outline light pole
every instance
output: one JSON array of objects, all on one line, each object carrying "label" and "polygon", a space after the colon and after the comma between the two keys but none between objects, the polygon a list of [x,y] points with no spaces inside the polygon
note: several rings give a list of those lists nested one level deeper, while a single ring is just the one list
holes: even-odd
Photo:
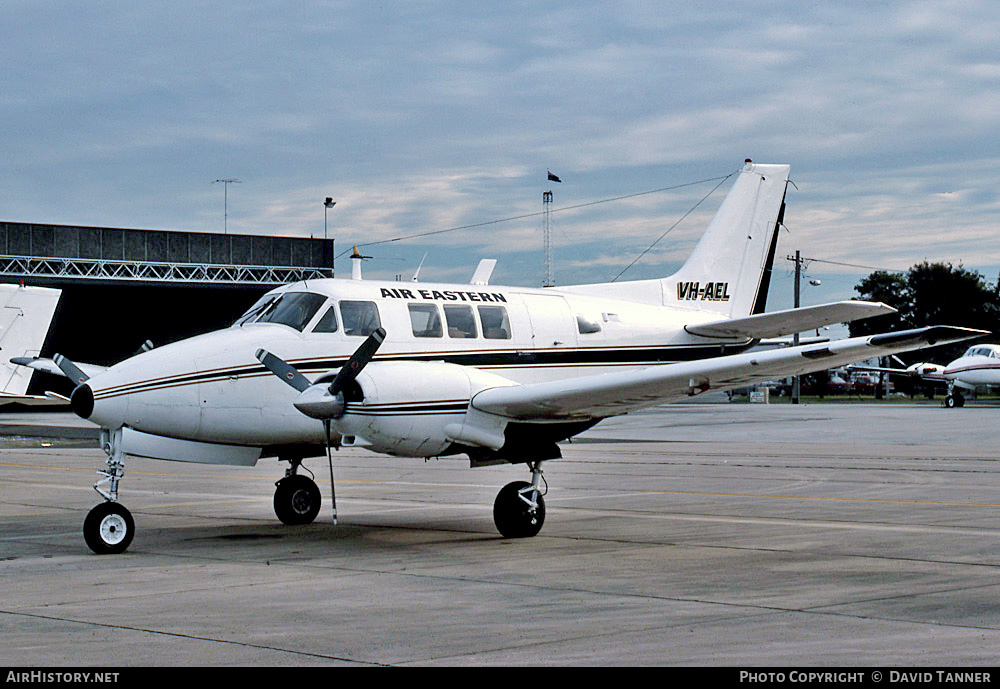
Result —
[{"label": "light pole", "polygon": [[[795,262],[794,293],[794,299],[793,308],[800,308],[800,283],[803,265],[810,260],[801,257],[800,250],[796,250],[794,257],[789,255],[786,259]],[[791,400],[792,404],[798,404],[800,400],[800,376],[793,376],[792,395]],[[793,336],[793,346],[798,346],[800,343],[800,335],[797,331]],[[817,279],[809,280],[809,284],[813,286],[819,286],[822,282]]]},{"label": "light pole", "polygon": [[327,239],[327,213],[329,209],[336,205],[336,202],[330,197],[326,197],[324,203],[324,239]]},{"label": "light pole", "polygon": [[[800,288],[801,264],[800,251],[796,249],[795,257],[794,308],[800,308]],[[800,399],[800,378],[797,374],[793,379],[792,404],[798,404]],[[798,346],[800,341],[799,332],[795,332],[793,338],[793,346]]]},{"label": "light pole", "polygon": [[216,179],[213,183],[224,183],[224,234],[228,234],[228,186],[232,183],[241,183],[241,181],[237,179]]}]

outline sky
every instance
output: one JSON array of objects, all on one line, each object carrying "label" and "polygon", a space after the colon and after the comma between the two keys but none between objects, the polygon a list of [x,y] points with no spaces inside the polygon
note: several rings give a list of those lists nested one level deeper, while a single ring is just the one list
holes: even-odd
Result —
[{"label": "sky", "polygon": [[[995,2],[560,2],[267,2],[62,2],[6,0],[0,11],[0,221],[320,237],[336,238],[337,275],[350,275],[349,247],[361,245],[366,277],[409,279],[419,266],[422,281],[467,281],[481,257],[499,260],[492,283],[537,286],[543,281],[543,192],[550,190],[555,283],[608,282],[646,251],[618,280],[666,276],[681,265],[733,181],[709,192],[747,159],[791,165],[791,181],[769,305],[776,309],[792,305],[792,253],[808,257],[802,304],[851,298],[858,280],[875,269],[904,270],[924,260],[962,265],[995,282],[1000,271],[1000,5]],[[548,169],[563,181],[547,182]]]}]

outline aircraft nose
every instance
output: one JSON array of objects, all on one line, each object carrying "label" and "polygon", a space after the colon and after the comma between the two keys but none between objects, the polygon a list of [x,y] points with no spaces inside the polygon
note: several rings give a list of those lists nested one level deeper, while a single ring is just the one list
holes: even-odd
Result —
[{"label": "aircraft nose", "polygon": [[94,411],[94,398],[93,391],[88,384],[84,383],[77,386],[70,395],[70,404],[72,411],[82,418],[88,419]]}]

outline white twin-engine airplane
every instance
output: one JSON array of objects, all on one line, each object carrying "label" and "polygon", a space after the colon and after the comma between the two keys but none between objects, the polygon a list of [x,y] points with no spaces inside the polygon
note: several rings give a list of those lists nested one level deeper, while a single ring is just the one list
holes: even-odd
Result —
[{"label": "white twin-engine airplane", "polygon": [[945,365],[923,362],[913,364],[904,368],[852,366],[854,370],[872,371],[884,373],[911,376],[935,384],[948,386],[944,405],[949,408],[964,407],[965,401],[963,391],[973,392],[979,387],[993,388],[1000,387],[1000,344],[980,344],[971,347],[958,358]]},{"label": "white twin-engine airplane", "polygon": [[[253,465],[263,456],[291,462],[273,497],[276,514],[286,524],[311,523],[321,508],[317,484],[296,471],[304,458],[330,455],[330,446],[361,447],[384,454],[425,458],[466,453],[473,467],[501,463],[526,463],[531,481],[510,483],[500,491],[494,506],[494,523],[504,537],[531,537],[540,531],[545,514],[542,464],[562,456],[557,444],[608,417],[717,390],[839,366],[862,359],[980,336],[981,331],[943,326],[765,351],[747,352],[756,341],[893,311],[883,304],[849,301],[763,314],[763,309],[782,216],[789,166],[747,163],[688,261],[674,275],[661,279],[541,289],[487,285],[489,269],[478,270],[471,284],[428,284],[339,279],[312,280],[283,286],[268,293],[230,327],[141,353],[110,368],[82,367],[56,355],[58,369],[78,383],[70,398],[73,411],[101,426],[108,466],[95,487],[105,499],[84,520],[84,539],[96,553],[124,552],[134,536],[134,518],[117,500],[126,456],[221,464]],[[52,365],[44,360],[21,360],[39,369]]]}]

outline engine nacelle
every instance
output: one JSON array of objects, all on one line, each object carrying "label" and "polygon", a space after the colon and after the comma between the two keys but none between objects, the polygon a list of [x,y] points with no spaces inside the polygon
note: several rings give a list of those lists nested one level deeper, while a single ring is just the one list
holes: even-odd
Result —
[{"label": "engine nacelle", "polygon": [[468,408],[470,399],[481,390],[494,387],[516,385],[514,381],[479,369],[441,362],[387,361],[374,361],[358,374],[356,381],[364,397],[358,402],[349,396],[343,416],[333,421],[333,427],[341,434],[344,445],[365,447],[377,452],[403,456],[429,457],[439,455],[455,443],[498,449],[503,443],[503,432],[507,422],[505,418]]}]

